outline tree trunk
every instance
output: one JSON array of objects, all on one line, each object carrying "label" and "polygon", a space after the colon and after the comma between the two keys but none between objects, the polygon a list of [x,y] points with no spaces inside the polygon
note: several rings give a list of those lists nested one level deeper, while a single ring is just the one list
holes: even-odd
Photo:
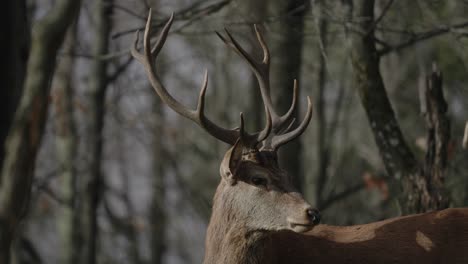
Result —
[{"label": "tree trunk", "polygon": [[358,34],[354,34],[353,39],[352,61],[353,65],[354,85],[357,89],[363,106],[366,112],[378,148],[388,174],[401,182],[402,190],[400,197],[400,203],[403,213],[415,213],[444,208],[444,205],[435,203],[438,198],[433,197],[431,193],[432,184],[424,174],[423,170],[405,141],[386,92],[379,68],[380,58],[375,46],[374,35],[374,0],[356,0],[355,5],[355,17]]},{"label": "tree trunk", "polygon": [[4,144],[13,119],[14,114],[22,92],[29,49],[30,41],[30,34],[26,16],[26,0],[19,0],[17,1],[9,1],[5,2],[1,12],[2,25],[4,26],[0,42],[4,51],[0,72],[2,85],[5,89],[0,89],[0,98],[3,98],[3,102],[0,105],[0,142],[2,147],[0,149],[0,165],[3,161],[5,153]]},{"label": "tree trunk", "polygon": [[165,251],[166,237],[165,233],[166,227],[166,213],[165,208],[166,204],[165,193],[165,158],[165,153],[163,141],[164,137],[164,117],[161,100],[156,96],[154,96],[154,116],[155,124],[153,144],[154,170],[155,174],[153,178],[153,187],[151,207],[151,264],[159,264],[163,263],[163,258]]},{"label": "tree trunk", "polygon": [[[48,99],[50,88],[50,83],[55,67],[55,60],[57,52],[65,36],[67,28],[75,20],[81,1],[63,1],[58,2],[46,16],[43,20],[35,24],[32,37],[30,56],[27,66],[27,74],[22,95],[14,116],[5,144],[5,156],[2,164],[0,194],[0,263],[10,263],[9,249],[12,239],[17,231],[18,225],[25,213],[28,205],[34,168],[35,159],[42,137],[48,105]],[[6,88],[15,89],[15,86]],[[16,84],[21,83],[18,79]]]},{"label": "tree trunk", "polygon": [[59,61],[53,83],[53,99],[55,106],[55,124],[57,136],[56,139],[56,145],[57,157],[60,170],[60,176],[62,183],[61,192],[61,196],[67,204],[61,207],[62,216],[59,223],[60,233],[62,243],[61,252],[61,263],[68,264],[75,264],[79,263],[79,256],[78,254],[80,246],[79,223],[79,213],[76,207],[76,172],[74,164],[77,150],[76,132],[75,125],[73,118],[73,80],[74,56],[72,55],[76,45],[76,39],[77,23],[75,22],[70,28],[67,34],[62,50],[64,54]]},{"label": "tree trunk", "polygon": [[442,74],[435,68],[431,75],[426,78],[426,82],[424,88],[423,98],[420,99],[426,102],[421,102],[424,106],[425,110],[422,114],[426,117],[427,131],[427,147],[423,171],[423,175],[429,183],[429,192],[430,196],[425,209],[440,209],[449,207],[449,201],[448,197],[445,193],[444,184],[447,169],[449,144],[450,142],[450,121],[447,115],[447,104],[445,100],[442,85]]},{"label": "tree trunk", "polygon": [[[309,7],[308,1],[300,0],[294,0],[292,1],[272,1],[268,4],[271,9],[270,16],[280,16],[281,20],[271,25],[272,30],[269,43],[272,55],[271,74],[271,91],[275,106],[279,113],[285,113],[288,109],[292,100],[293,84],[293,80],[299,78],[301,71],[303,40],[304,17]],[[300,189],[303,189],[303,183],[304,183],[302,167],[302,145],[300,140],[296,140],[291,142],[282,148],[279,153],[279,164],[293,177],[295,185]],[[296,110],[295,116],[296,120],[302,120]],[[297,109],[301,108],[299,103]],[[299,79],[299,85],[301,84]]]},{"label": "tree trunk", "polygon": [[90,74],[90,82],[89,87],[91,104],[90,111],[91,115],[90,120],[90,135],[91,139],[90,162],[90,173],[81,186],[85,190],[84,205],[82,216],[83,216],[84,251],[82,263],[93,264],[97,263],[97,250],[99,239],[98,214],[97,211],[101,198],[103,177],[101,169],[102,165],[103,133],[105,114],[105,100],[107,88],[107,62],[100,59],[101,55],[108,53],[109,39],[111,24],[111,20],[112,5],[111,1],[101,0],[96,0],[94,8],[95,34],[93,46],[94,61],[92,63]]},{"label": "tree trunk", "polygon": [[[322,1],[317,1],[313,8],[314,13],[317,14],[316,27],[319,32],[319,43],[317,53],[319,64],[317,82],[318,92],[316,108],[317,124],[317,146],[318,144],[317,153],[318,159],[317,180],[314,192],[316,198],[315,200],[317,208],[321,208],[323,202],[323,198],[322,196],[324,187],[328,177],[327,174],[327,169],[329,165],[330,157],[329,147],[328,145],[327,126],[325,100],[325,88],[327,77],[326,63],[325,59],[327,46],[327,42],[328,22],[323,18]],[[307,191],[304,193],[311,193]]]}]

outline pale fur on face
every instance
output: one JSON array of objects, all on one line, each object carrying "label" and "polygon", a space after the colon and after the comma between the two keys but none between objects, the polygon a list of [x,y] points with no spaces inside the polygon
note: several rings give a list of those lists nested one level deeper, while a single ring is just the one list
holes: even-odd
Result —
[{"label": "pale fur on face", "polygon": [[[310,206],[294,188],[287,173],[278,167],[275,153],[263,151],[240,149],[235,149],[239,146],[235,146],[227,152],[220,169],[222,180],[226,182],[221,191],[225,206],[229,206],[237,220],[245,223],[246,228],[250,230],[274,230],[276,231],[288,229],[298,232],[304,232],[311,228],[312,224],[308,218],[306,211]],[[254,182],[255,178],[259,178],[266,183],[258,186]]]}]

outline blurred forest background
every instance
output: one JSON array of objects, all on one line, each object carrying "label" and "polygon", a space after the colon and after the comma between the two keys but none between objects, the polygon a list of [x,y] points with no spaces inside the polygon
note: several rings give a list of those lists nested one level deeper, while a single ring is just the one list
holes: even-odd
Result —
[{"label": "blurred forest background", "polygon": [[[0,140],[3,147],[0,152],[0,263],[135,263],[200,263],[203,257],[205,231],[210,214],[211,199],[219,179],[218,167],[227,146],[206,135],[199,127],[174,113],[162,104],[149,84],[143,68],[129,54],[135,31],[144,27],[149,8],[153,10],[153,26],[159,30],[173,11],[176,19],[156,67],[168,90],[187,106],[195,107],[205,67],[210,73],[206,104],[208,116],[227,127],[239,126],[239,112],[244,112],[249,131],[262,125],[263,110],[257,85],[247,65],[214,34],[226,27],[255,56],[260,57],[261,50],[255,38],[253,23],[259,24],[270,47],[272,59],[271,77],[273,98],[279,109],[285,112],[291,100],[293,79],[299,79],[301,117],[305,109],[305,95],[312,95],[314,115],[309,129],[281,152],[281,165],[292,175],[310,203],[320,209],[326,224],[353,224],[370,222],[398,215],[448,207],[468,206],[468,152],[461,147],[468,114],[468,1],[421,0],[409,1],[387,0],[292,0],[288,1],[254,0],[15,0],[5,2],[1,10],[3,47]],[[441,101],[441,91],[431,88],[442,86],[446,102]]]}]

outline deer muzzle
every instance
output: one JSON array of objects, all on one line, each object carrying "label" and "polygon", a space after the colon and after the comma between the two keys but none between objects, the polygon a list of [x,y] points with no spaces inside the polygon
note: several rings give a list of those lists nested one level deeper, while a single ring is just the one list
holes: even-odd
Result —
[{"label": "deer muzzle", "polygon": [[292,210],[286,220],[288,224],[289,229],[295,232],[300,233],[308,231],[316,225],[320,223],[321,217],[320,212],[316,209],[312,208],[302,197],[299,193],[292,193],[288,195],[291,199],[292,206],[289,207],[294,210]]}]

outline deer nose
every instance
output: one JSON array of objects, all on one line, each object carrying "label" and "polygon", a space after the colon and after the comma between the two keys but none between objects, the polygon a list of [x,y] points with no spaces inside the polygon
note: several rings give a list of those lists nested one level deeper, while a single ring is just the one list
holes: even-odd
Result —
[{"label": "deer nose", "polygon": [[321,217],[320,212],[316,209],[308,208],[306,211],[306,213],[308,217],[312,222],[314,224],[319,224],[321,219]]}]

